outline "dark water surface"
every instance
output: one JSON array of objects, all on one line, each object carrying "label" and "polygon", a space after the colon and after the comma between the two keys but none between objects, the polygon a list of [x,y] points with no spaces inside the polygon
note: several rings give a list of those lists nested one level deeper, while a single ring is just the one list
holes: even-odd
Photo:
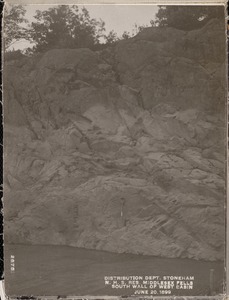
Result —
[{"label": "dark water surface", "polygon": [[[210,281],[213,281],[211,290],[215,293],[222,293],[222,286],[224,273],[223,262],[211,262],[197,261],[189,259],[168,259],[148,256],[129,254],[118,254],[95,250],[88,250],[65,246],[27,245],[5,245],[5,273],[6,293],[11,296],[32,295],[38,296],[76,295],[131,295],[134,291],[130,289],[113,289],[104,285],[104,276],[124,276],[135,275],[160,276],[164,275],[169,276],[195,276],[194,285],[194,290],[179,290],[173,291],[173,294],[180,295],[206,295],[210,293]],[[15,259],[15,272],[10,272],[10,258],[12,255]]]}]

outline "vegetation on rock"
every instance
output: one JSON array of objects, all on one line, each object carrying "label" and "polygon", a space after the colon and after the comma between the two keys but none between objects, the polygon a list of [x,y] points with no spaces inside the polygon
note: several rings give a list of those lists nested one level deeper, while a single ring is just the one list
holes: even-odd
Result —
[{"label": "vegetation on rock", "polygon": [[[109,46],[122,39],[128,39],[134,36],[143,30],[147,26],[134,24],[132,32],[124,31],[120,38],[114,30],[106,34],[105,25],[105,21],[91,18],[88,10],[84,6],[81,10],[77,5],[59,5],[42,11],[38,9],[34,17],[36,21],[30,22],[25,18],[26,9],[21,5],[7,5],[5,9],[4,24],[4,32],[5,50],[9,51],[13,44],[23,39],[31,42],[33,47],[27,49],[26,54],[42,53],[51,49],[65,48],[72,49],[80,48],[101,49],[105,46]],[[184,30],[192,30],[203,27],[206,23],[215,18],[223,20],[221,7],[197,6],[160,6],[155,20],[151,20],[151,26],[162,27],[166,26]]]},{"label": "vegetation on rock", "polygon": [[192,30],[203,27],[208,22],[212,19],[216,18],[217,19],[224,21],[222,17],[222,7],[218,6],[180,6],[182,5],[173,6],[167,5],[169,6],[159,6],[159,10],[156,15],[156,20],[152,20],[151,23],[152,26],[167,26],[172,27],[183,30]]},{"label": "vegetation on rock", "polygon": [[11,45],[12,46],[15,42],[17,42],[22,39],[27,39],[29,38],[28,33],[28,29],[25,24],[29,22],[28,21],[25,17],[26,10],[24,6],[20,5],[5,5],[4,18],[4,42],[5,50],[7,51]]}]

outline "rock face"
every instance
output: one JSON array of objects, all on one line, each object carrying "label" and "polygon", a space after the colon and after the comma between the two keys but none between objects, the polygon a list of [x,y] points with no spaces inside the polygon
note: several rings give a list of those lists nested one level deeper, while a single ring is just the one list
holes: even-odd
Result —
[{"label": "rock face", "polygon": [[5,129],[5,241],[10,243],[61,244],[117,252],[125,252],[168,257],[181,257],[210,260],[222,259],[224,254],[225,152],[226,124],[225,119],[225,46],[223,30],[218,22],[213,20],[202,29],[188,32],[167,28],[147,28],[133,38],[119,42],[114,46],[101,51],[94,52],[88,49],[54,49],[38,57],[6,62],[5,68],[5,99],[4,103]]}]

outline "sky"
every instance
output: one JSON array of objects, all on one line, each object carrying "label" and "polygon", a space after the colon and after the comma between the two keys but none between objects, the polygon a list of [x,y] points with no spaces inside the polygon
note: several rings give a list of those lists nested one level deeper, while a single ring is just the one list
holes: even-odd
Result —
[{"label": "sky", "polygon": [[[146,25],[150,26],[150,20],[154,19],[155,15],[158,10],[158,6],[154,5],[116,5],[114,4],[110,5],[101,5],[78,5],[78,7],[85,7],[89,12],[91,18],[101,19],[105,22],[106,34],[112,30],[116,32],[118,36],[121,36],[124,31],[130,32],[131,33],[134,27],[135,23],[138,25]],[[54,7],[54,5],[26,5],[26,13],[25,17],[31,22],[34,21],[34,17],[36,10],[46,10],[51,7]],[[25,41],[21,41],[14,44],[13,47],[15,50],[20,49],[24,49],[30,46],[29,42]]]}]

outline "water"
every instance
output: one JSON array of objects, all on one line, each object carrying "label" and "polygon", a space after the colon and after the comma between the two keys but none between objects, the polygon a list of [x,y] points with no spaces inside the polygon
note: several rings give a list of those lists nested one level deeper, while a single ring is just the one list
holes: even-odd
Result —
[{"label": "water", "polygon": [[[152,276],[157,275],[195,276],[194,286],[194,290],[178,290],[173,294],[180,295],[208,295],[210,292],[210,280],[212,283],[213,293],[222,293],[222,287],[224,270],[222,262],[211,262],[197,261],[189,259],[168,259],[149,256],[126,254],[118,254],[95,250],[88,250],[65,246],[29,245],[5,245],[5,265],[6,295],[11,296],[32,295],[36,296],[79,295],[131,295],[135,291],[128,289],[123,290],[113,289],[104,285],[104,276],[112,276],[145,275]],[[15,260],[15,272],[10,272],[10,258],[12,255]],[[212,279],[212,268],[214,275]]]}]

